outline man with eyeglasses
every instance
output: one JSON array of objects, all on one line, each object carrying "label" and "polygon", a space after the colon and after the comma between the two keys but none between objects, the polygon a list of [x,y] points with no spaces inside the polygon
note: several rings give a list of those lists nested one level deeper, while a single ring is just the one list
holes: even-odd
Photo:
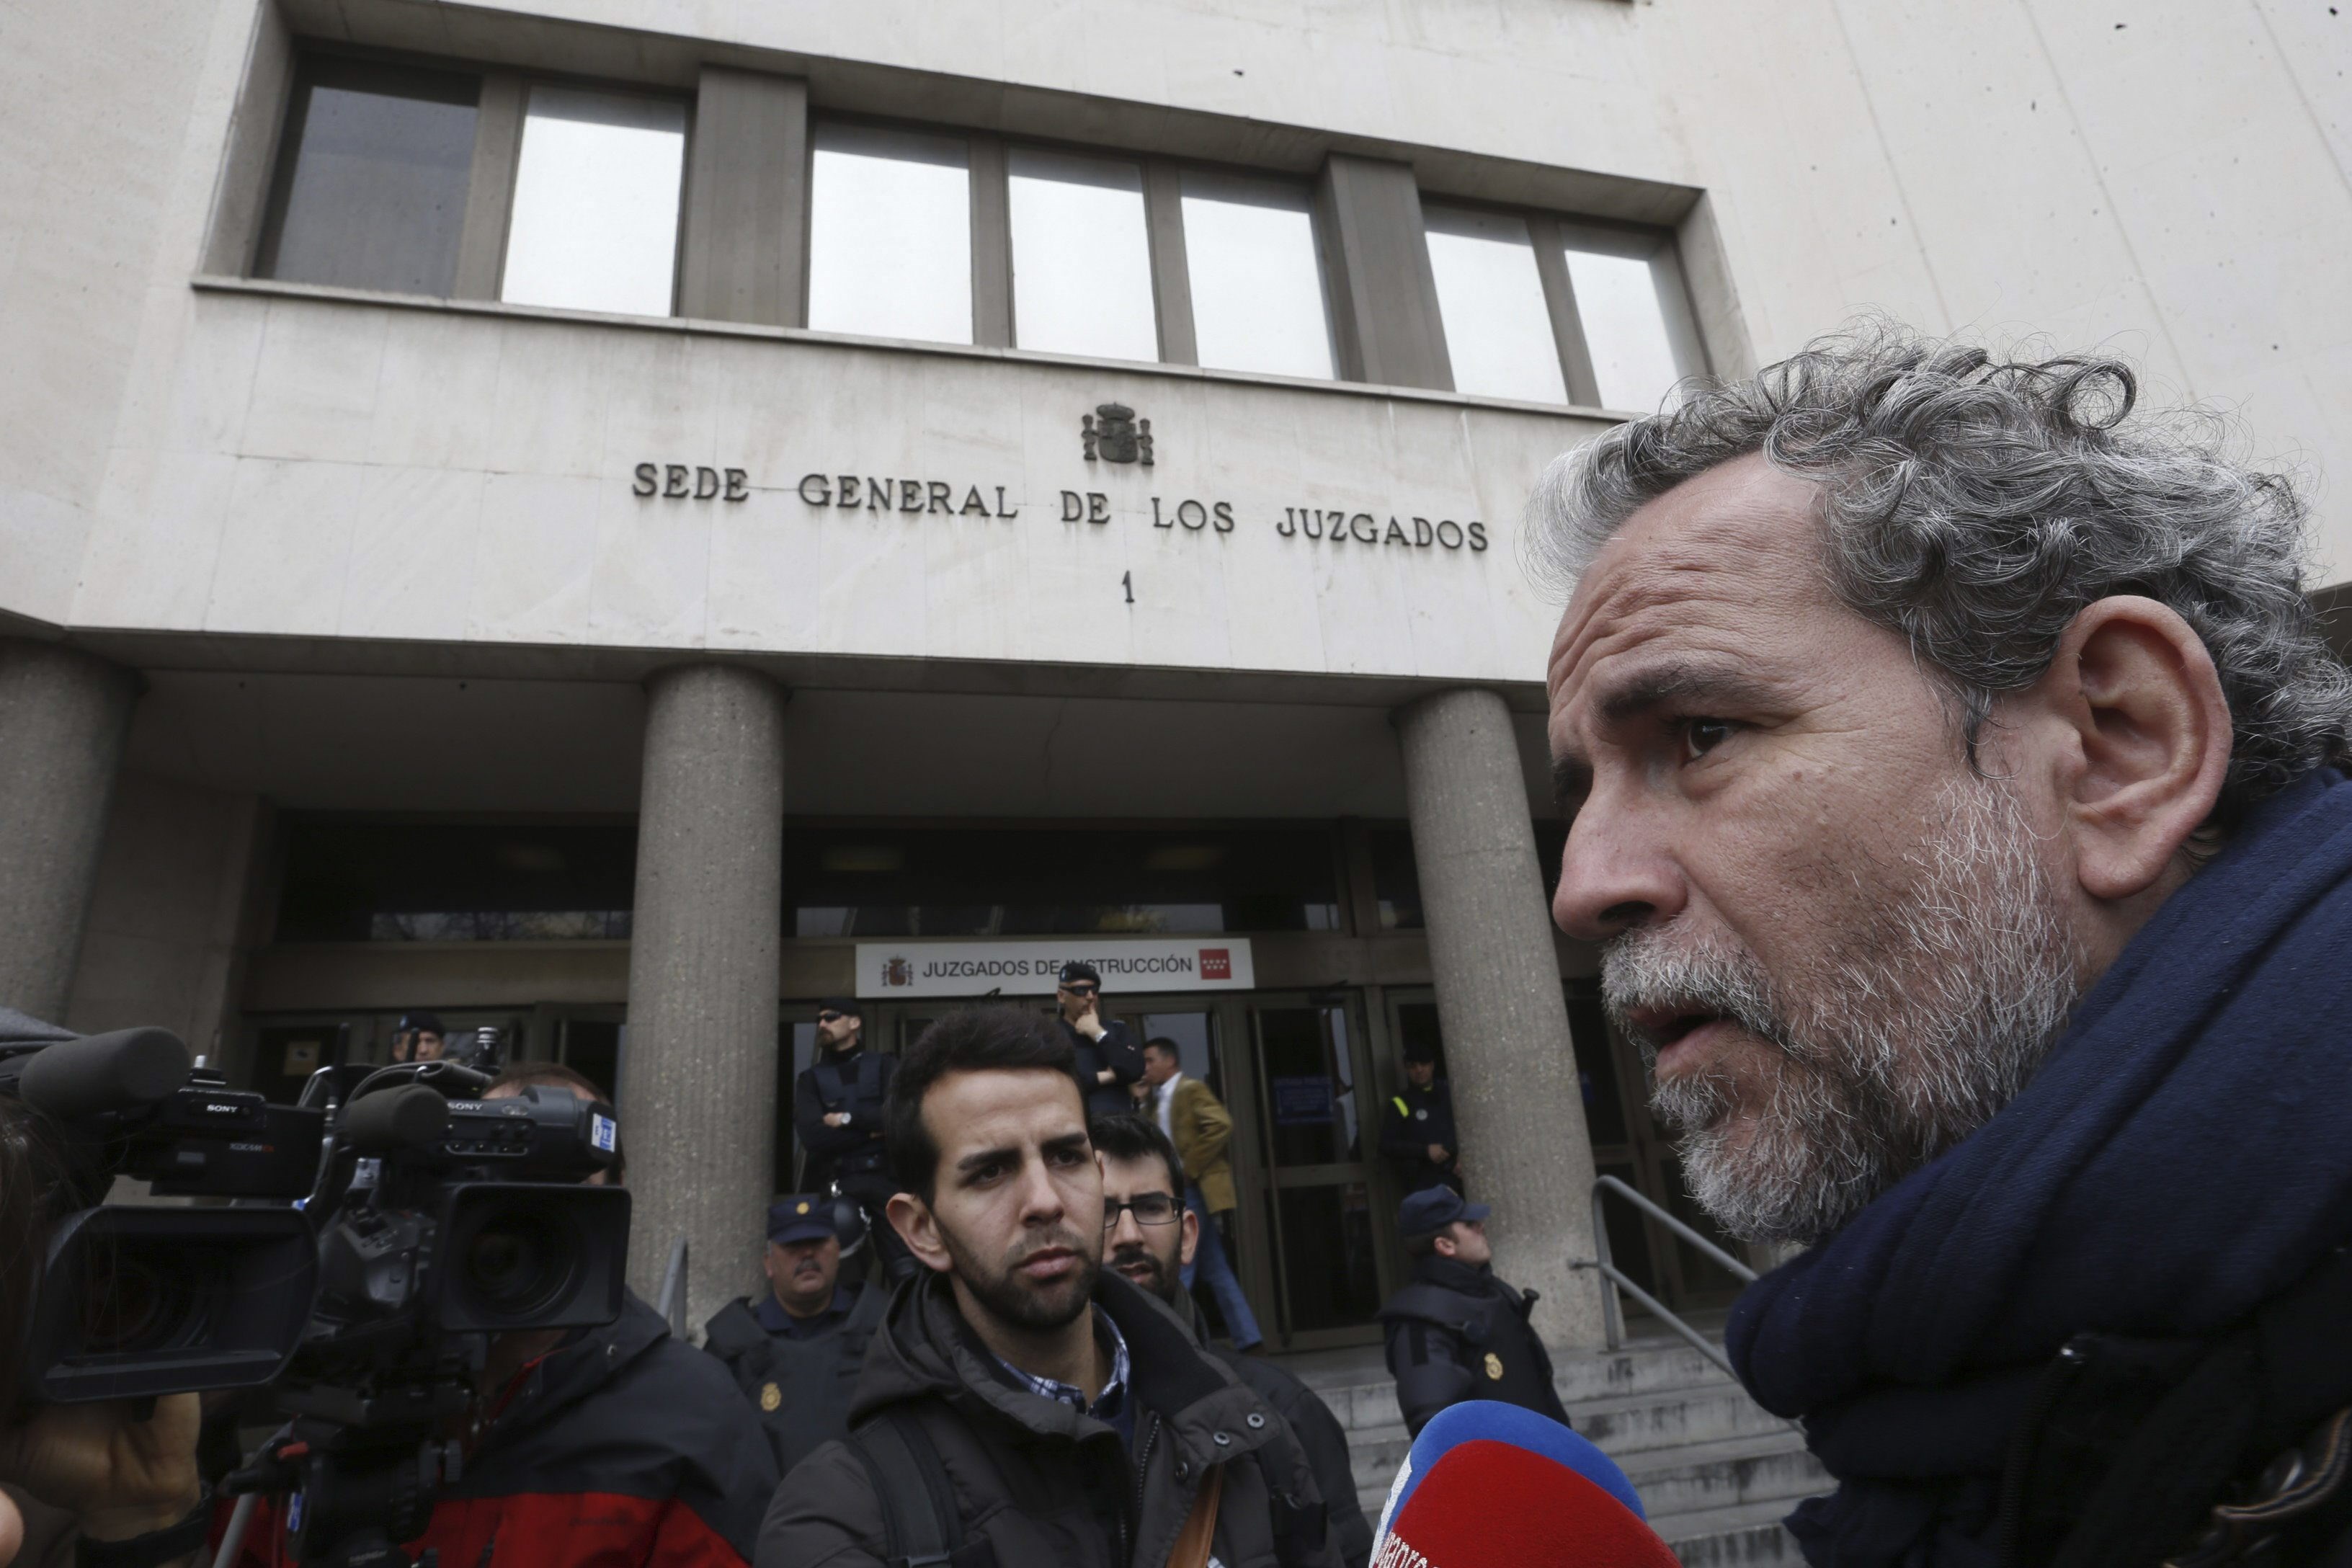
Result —
[{"label": "man with eyeglasses", "polygon": [[[1113,1269],[1192,1320],[1205,1342],[1206,1331],[1182,1281],[1204,1237],[1199,1215],[1174,1195],[1184,1173],[1175,1145],[1146,1116],[1132,1115],[1096,1119],[1089,1131],[1104,1169],[1105,1260]],[[1364,1568],[1371,1552],[1372,1533],[1357,1494],[1346,1433],[1330,1409],[1298,1379],[1265,1358],[1210,1349],[1213,1353],[1279,1413],[1305,1453],[1323,1501],[1330,1538],[1349,1568]]]},{"label": "man with eyeglasses", "polygon": [[1132,1110],[1131,1087],[1143,1077],[1144,1063],[1131,1030],[1122,1022],[1102,1018],[1100,974],[1093,964],[1073,960],[1060,967],[1056,996],[1061,1027],[1073,1047],[1076,1065],[1074,1070],[1089,1116],[1119,1115]]},{"label": "man with eyeglasses", "polygon": [[1178,1044],[1170,1038],[1153,1038],[1144,1047],[1144,1077],[1152,1090],[1148,1112],[1178,1152],[1183,1179],[1182,1202],[1198,1221],[1198,1249],[1187,1247],[1181,1282],[1189,1291],[1196,1270],[1206,1277],[1235,1350],[1248,1352],[1261,1348],[1264,1341],[1249,1302],[1232,1267],[1223,1239],[1237,1201],[1227,1152],[1232,1129],[1231,1115],[1206,1083],[1181,1074]]},{"label": "man with eyeglasses", "polygon": [[884,1277],[894,1283],[916,1272],[917,1264],[886,1218],[887,1205],[896,1187],[887,1172],[887,1107],[895,1058],[864,1049],[862,1005],[854,998],[837,997],[822,1001],[816,1019],[818,1059],[798,1076],[794,1089],[794,1124],[807,1160],[801,1185],[810,1191],[836,1190],[856,1203],[865,1217],[876,1263]]}]

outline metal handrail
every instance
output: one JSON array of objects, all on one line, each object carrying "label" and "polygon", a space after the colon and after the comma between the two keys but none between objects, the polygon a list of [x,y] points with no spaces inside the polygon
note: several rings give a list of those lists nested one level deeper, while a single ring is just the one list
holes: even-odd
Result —
[{"label": "metal handrail", "polygon": [[687,1235],[680,1233],[671,1249],[660,1291],[657,1310],[669,1327],[673,1335],[682,1341],[688,1340],[687,1293],[688,1265],[688,1244]]},{"label": "metal handrail", "polygon": [[1630,1294],[1670,1329],[1728,1374],[1736,1375],[1727,1357],[1717,1346],[1618,1268],[1612,1260],[1602,1199],[1605,1192],[1614,1191],[1743,1281],[1753,1282],[1759,1275],[1659,1205],[1615,1176],[1602,1175],[1596,1178],[1591,1194],[1591,1219],[1597,1259],[1570,1259],[1571,1268],[1593,1268],[1614,1287],[1601,1291],[1607,1348],[1620,1349],[1624,1337],[1617,1290]]}]

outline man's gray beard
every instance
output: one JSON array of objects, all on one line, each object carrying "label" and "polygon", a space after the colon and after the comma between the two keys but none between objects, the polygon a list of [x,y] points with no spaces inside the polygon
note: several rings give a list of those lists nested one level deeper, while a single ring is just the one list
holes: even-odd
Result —
[{"label": "man's gray beard", "polygon": [[1856,907],[1853,930],[1819,933],[1829,952],[1779,981],[1728,931],[1643,925],[1612,941],[1603,954],[1603,995],[1613,1018],[1654,1068],[1657,1043],[1625,1020],[1629,1011],[1659,1006],[1722,1013],[1775,1049],[1745,1148],[1734,1146],[1735,1083],[1717,1067],[1655,1086],[1651,1110],[1679,1135],[1683,1168],[1693,1195],[1732,1236],[1756,1242],[1813,1241],[1833,1231],[1878,1194],[1973,1131],[2021,1089],[2053,1043],[2083,986],[2081,963],[2026,823],[2002,785],[1971,778],[1944,790],[1927,840],[1906,861],[1915,875],[1881,907]]}]

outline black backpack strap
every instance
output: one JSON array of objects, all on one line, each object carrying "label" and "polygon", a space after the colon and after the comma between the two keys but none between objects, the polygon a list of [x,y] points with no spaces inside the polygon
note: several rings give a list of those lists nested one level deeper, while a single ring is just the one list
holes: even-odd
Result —
[{"label": "black backpack strap", "polygon": [[861,1101],[868,1102],[877,1100],[882,1094],[883,1058],[877,1052],[867,1051],[861,1054],[858,1063],[856,1093]]},{"label": "black backpack strap", "polygon": [[885,1568],[996,1568],[992,1546],[985,1540],[967,1544],[944,1465],[919,1419],[901,1410],[888,1410],[852,1431],[849,1443],[866,1468],[884,1517]]},{"label": "black backpack strap", "polygon": [[1329,1505],[1328,1500],[1307,1503],[1278,1481],[1268,1462],[1265,1446],[1251,1453],[1270,1500],[1270,1510],[1276,1559],[1283,1568],[1307,1568],[1320,1558],[1328,1532]]}]

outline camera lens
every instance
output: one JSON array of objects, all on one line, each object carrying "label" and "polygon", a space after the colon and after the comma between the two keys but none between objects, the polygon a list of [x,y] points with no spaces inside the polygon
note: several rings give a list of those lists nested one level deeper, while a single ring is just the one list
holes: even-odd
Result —
[{"label": "camera lens", "polygon": [[518,1203],[489,1209],[465,1237],[459,1264],[464,1290],[483,1314],[504,1321],[529,1321],[559,1303],[572,1289],[580,1267],[576,1228],[565,1216],[538,1204]]},{"label": "camera lens", "polygon": [[125,1247],[112,1249],[91,1269],[84,1287],[80,1345],[84,1353],[99,1355],[141,1353],[178,1345],[203,1329],[199,1279],[208,1270],[177,1248],[164,1249],[160,1257],[145,1248]]}]

